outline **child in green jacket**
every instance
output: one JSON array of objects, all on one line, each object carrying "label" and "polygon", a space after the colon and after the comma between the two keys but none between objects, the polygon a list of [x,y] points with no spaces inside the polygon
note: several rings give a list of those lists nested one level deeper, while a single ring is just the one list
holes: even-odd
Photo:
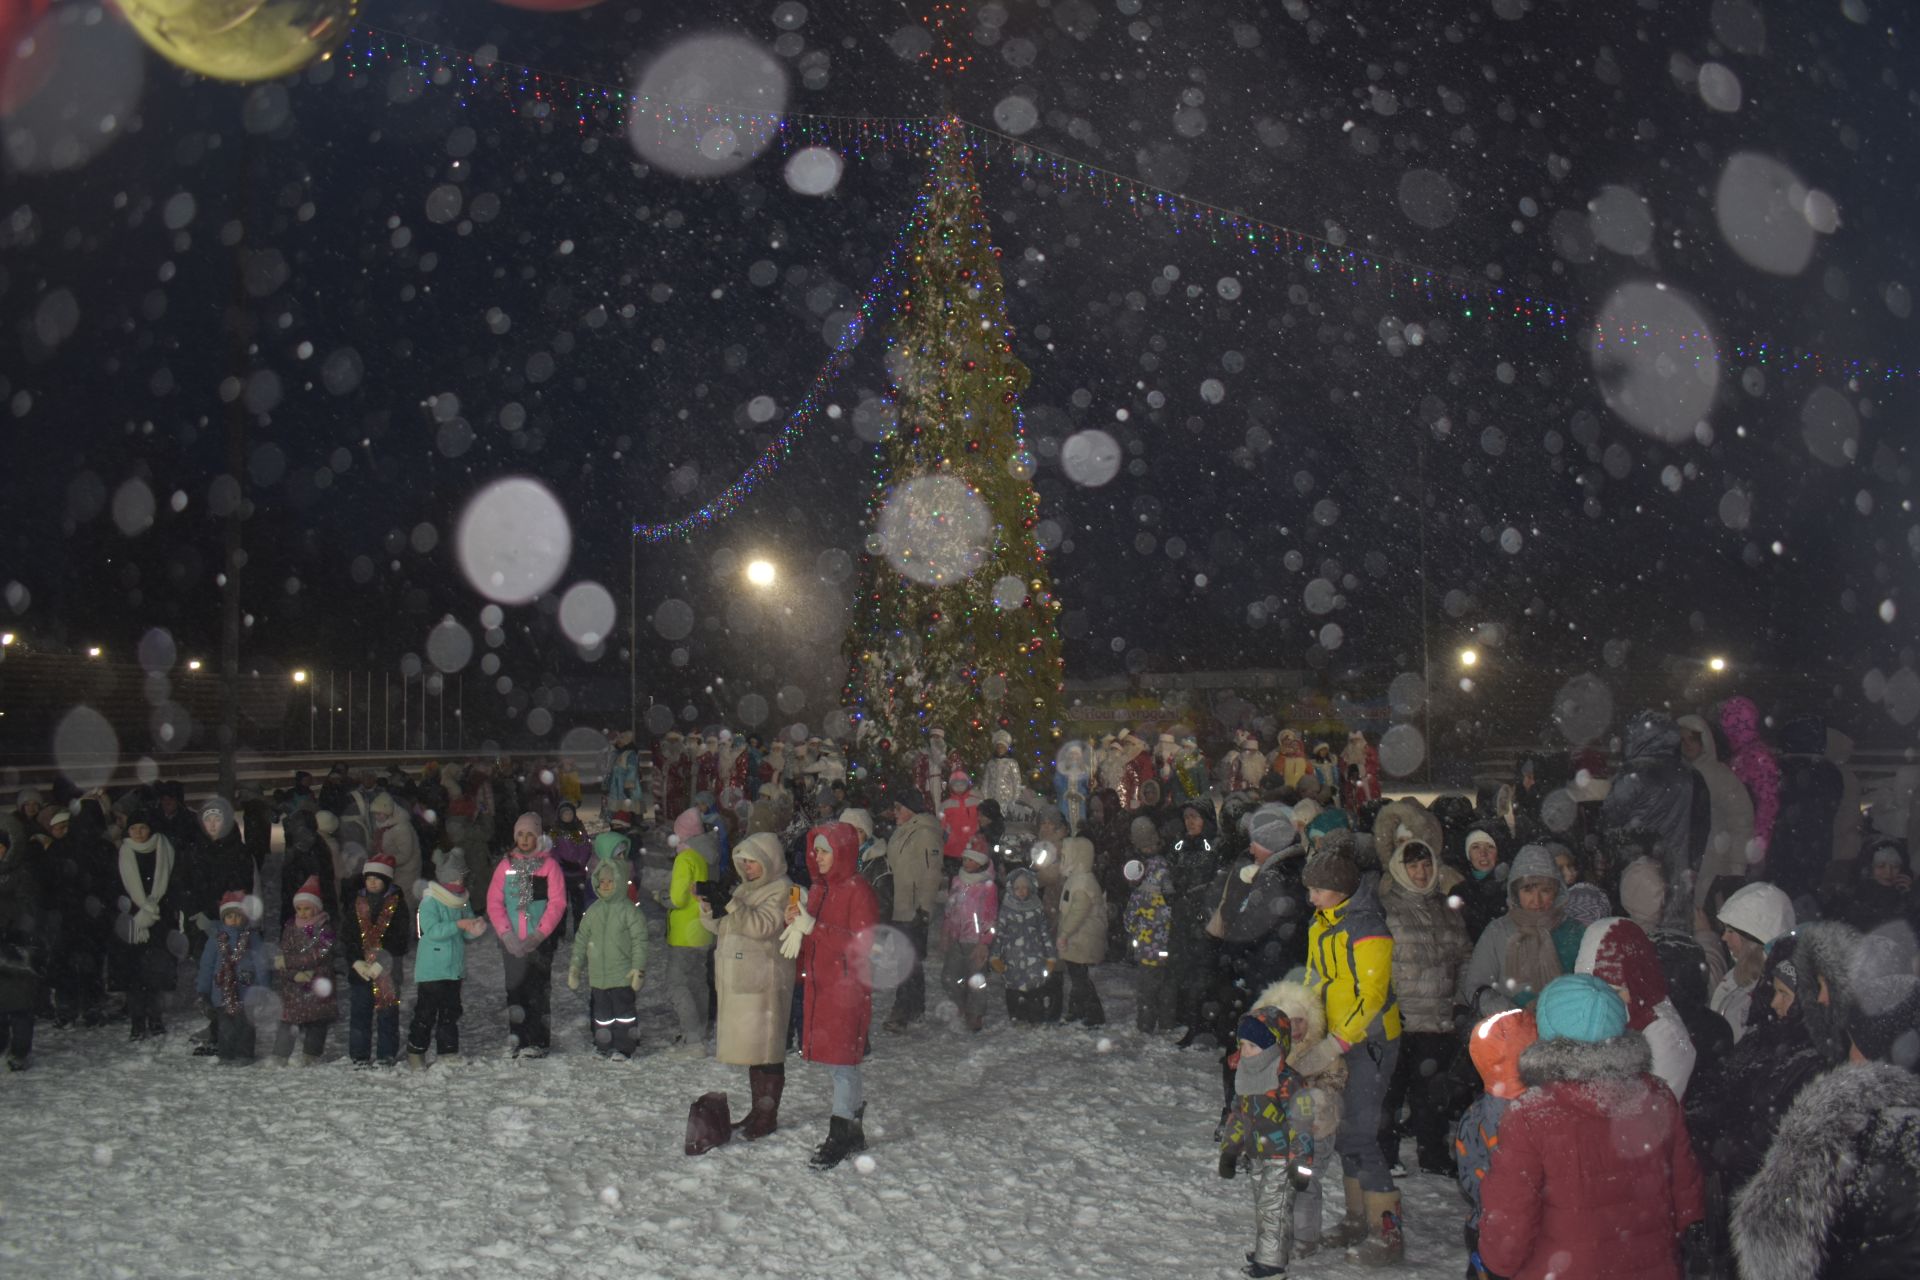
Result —
[{"label": "child in green jacket", "polygon": [[430,1041],[437,1050],[437,1061],[447,1066],[459,1061],[459,1023],[463,1010],[461,1000],[468,942],[486,933],[487,923],[474,915],[465,885],[467,870],[464,853],[456,848],[435,857],[439,880],[428,883],[416,914],[417,948],[415,1007],[407,1038],[408,1065],[415,1070],[424,1069]]},{"label": "child in green jacket", "polygon": [[567,981],[570,989],[579,990],[583,970],[588,977],[590,1012],[596,1053],[630,1058],[636,1046],[637,1030],[636,996],[644,981],[648,949],[648,928],[643,912],[629,897],[630,869],[625,856],[630,846],[627,837],[609,831],[594,838],[595,862],[590,880],[597,899],[581,917],[574,940]]}]

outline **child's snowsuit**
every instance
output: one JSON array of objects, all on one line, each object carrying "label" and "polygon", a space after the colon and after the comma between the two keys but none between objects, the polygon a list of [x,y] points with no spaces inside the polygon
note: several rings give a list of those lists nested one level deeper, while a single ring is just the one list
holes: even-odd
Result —
[{"label": "child's snowsuit", "polygon": [[568,985],[577,989],[583,969],[587,976],[594,1043],[597,1051],[631,1057],[637,1042],[636,998],[646,970],[649,938],[645,916],[627,894],[632,875],[625,857],[599,857],[592,870],[592,884],[596,899],[579,921],[569,968]]},{"label": "child's snowsuit", "polygon": [[[1012,1021],[1032,1024],[1059,1020],[1062,984],[1054,942],[1054,932],[1044,908],[1037,877],[1030,869],[1020,868],[1010,872],[1001,903],[989,965],[1004,978],[1007,1012]],[[1016,886],[1023,880],[1029,885],[1029,896],[1022,900]]]},{"label": "child's snowsuit", "polygon": [[1160,855],[1145,858],[1143,876],[1129,897],[1125,923],[1132,959],[1140,970],[1136,991],[1136,1026],[1139,1031],[1151,1033],[1171,1028],[1174,1024],[1174,991],[1170,941],[1172,920],[1170,868]]},{"label": "child's snowsuit", "polygon": [[1274,1275],[1285,1271],[1293,1247],[1293,1203],[1297,1189],[1311,1183],[1314,1151],[1312,1103],[1305,1081],[1285,1063],[1291,1044],[1289,1020],[1275,1008],[1256,1009],[1252,1015],[1272,1029],[1277,1043],[1249,1057],[1235,1051],[1235,1100],[1221,1147],[1220,1173],[1229,1178],[1239,1165],[1249,1165],[1253,1180],[1256,1239],[1250,1262]]}]

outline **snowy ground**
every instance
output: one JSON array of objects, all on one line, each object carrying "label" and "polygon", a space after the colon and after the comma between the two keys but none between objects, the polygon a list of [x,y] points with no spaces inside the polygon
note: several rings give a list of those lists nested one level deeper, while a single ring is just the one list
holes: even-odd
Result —
[{"label": "snowy ground", "polygon": [[[944,1016],[902,1036],[878,1033],[868,1069],[870,1165],[815,1173],[805,1157],[825,1133],[829,1094],[823,1071],[791,1057],[780,1133],[691,1159],[681,1152],[687,1104],[706,1089],[726,1089],[743,1112],[745,1070],[654,1055],[671,1034],[659,991],[643,992],[645,1049],[631,1064],[591,1056],[582,997],[555,983],[556,1055],[540,1062],[509,1059],[497,946],[473,946],[462,1032],[472,1060],[448,1070],[354,1072],[344,1060],[344,1026],[337,1023],[325,1065],[309,1070],[235,1069],[189,1055],[192,1017],[178,1009],[160,1046],[130,1044],[123,1023],[94,1031],[42,1029],[31,1071],[0,1078],[0,1273],[10,1277],[472,1275],[720,1279],[771,1275],[857,1277],[1154,1277],[1235,1275],[1251,1242],[1249,1185],[1216,1179],[1210,1133],[1218,1108],[1216,1059],[1133,1032],[1130,972],[1116,965],[1095,971],[1112,1024],[1103,1030],[1009,1027],[995,987],[987,1030],[971,1037]],[[1457,1277],[1463,1268],[1457,1195],[1449,1180],[1416,1175],[1406,1182],[1410,1276]],[[1296,1260],[1294,1275],[1369,1275],[1342,1257]],[[1326,1206],[1329,1223],[1339,1211],[1337,1184]]]}]

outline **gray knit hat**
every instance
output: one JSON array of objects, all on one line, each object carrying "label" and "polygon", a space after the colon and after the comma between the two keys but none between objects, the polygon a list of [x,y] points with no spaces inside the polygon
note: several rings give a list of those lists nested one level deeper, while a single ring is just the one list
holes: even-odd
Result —
[{"label": "gray knit hat", "polygon": [[1299,843],[1299,831],[1295,824],[1293,808],[1279,802],[1262,805],[1246,818],[1244,828],[1251,844],[1273,853],[1285,852]]}]

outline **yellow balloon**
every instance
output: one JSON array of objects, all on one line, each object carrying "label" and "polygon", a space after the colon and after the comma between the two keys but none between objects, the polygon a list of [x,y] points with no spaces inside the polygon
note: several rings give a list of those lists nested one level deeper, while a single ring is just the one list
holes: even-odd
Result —
[{"label": "yellow balloon", "polygon": [[151,48],[178,66],[212,78],[238,82],[269,80],[290,74],[331,53],[346,37],[357,11],[358,0],[119,0],[120,11]]}]

